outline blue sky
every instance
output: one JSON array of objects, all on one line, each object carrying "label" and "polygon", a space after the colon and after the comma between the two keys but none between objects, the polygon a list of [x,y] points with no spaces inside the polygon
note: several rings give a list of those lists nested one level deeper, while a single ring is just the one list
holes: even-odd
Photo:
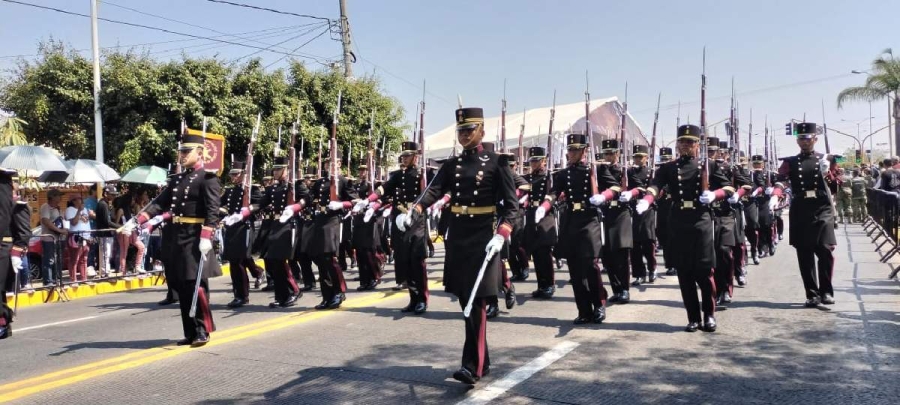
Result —
[{"label": "blue sky", "polygon": [[[790,117],[822,122],[822,99],[830,128],[856,134],[856,121],[865,120],[860,129],[864,137],[868,132],[869,105],[860,103],[837,110],[834,97],[842,88],[863,82],[864,76],[849,74],[852,69],[864,70],[883,49],[893,47],[900,55],[900,41],[889,16],[900,15],[900,2],[879,0],[632,1],[514,0],[396,1],[348,0],[349,18],[358,60],[354,74],[378,74],[387,92],[403,103],[410,121],[422,94],[421,81],[428,80],[426,132],[434,132],[452,123],[458,92],[467,106],[484,106],[487,115],[499,114],[504,78],[510,112],[551,104],[554,88],[558,91],[558,104],[583,100],[585,69],[589,70],[593,97],[624,96],[625,81],[629,82],[629,109],[648,133],[651,127],[657,94],[662,91],[661,135],[672,140],[678,100],[682,101],[682,119],[698,120],[701,50],[707,46],[708,112],[710,124],[728,116],[731,77],[735,79],[744,131],[752,108],[754,132],[761,131],[765,115],[779,134]],[[101,6],[100,16],[205,36],[215,36],[318,23],[314,20],[242,8],[200,0],[110,0]],[[35,54],[36,42],[55,36],[78,49],[90,49],[90,20],[0,1],[0,45],[0,69],[12,68],[15,59],[2,56]],[[258,50],[197,40],[145,46],[159,58],[179,57],[182,47],[187,53],[233,60]],[[181,40],[181,36],[100,22],[101,47]],[[298,13],[337,18],[339,1],[236,0],[245,3]],[[282,46],[290,51],[325,29],[317,29],[293,39],[313,26],[268,32],[254,40],[270,44],[287,40]],[[299,50],[322,60],[339,58],[341,45],[326,33]],[[22,0],[88,14],[90,0]],[[873,105],[873,129],[887,126],[887,104]],[[212,29],[220,33],[135,13],[115,6],[123,6]],[[273,70],[285,64],[280,53],[262,52],[258,54]],[[855,142],[846,137],[832,136],[832,148],[842,150]],[[795,151],[792,139],[779,136],[779,151]],[[874,137],[876,143],[887,143],[886,129]]]}]

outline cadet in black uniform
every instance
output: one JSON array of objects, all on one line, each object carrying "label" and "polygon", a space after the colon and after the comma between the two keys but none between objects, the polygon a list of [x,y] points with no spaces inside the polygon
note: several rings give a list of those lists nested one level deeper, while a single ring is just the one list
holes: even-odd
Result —
[{"label": "cadet in black uniform", "polygon": [[[497,296],[500,264],[496,256],[510,236],[517,207],[514,184],[505,158],[481,148],[481,141],[484,136],[484,121],[482,108],[461,108],[456,111],[457,139],[464,149],[460,155],[448,159],[418,205],[412,208],[405,222],[414,224],[422,221],[423,207],[428,207],[440,200],[451,207],[445,260],[444,283],[446,290],[459,298],[460,307],[465,307],[475,288],[471,314],[466,320],[466,337],[462,358],[462,367],[453,374],[454,379],[471,385],[489,373],[490,359],[488,351],[486,331],[487,322],[485,310],[487,299]],[[475,283],[480,268],[487,256],[491,257],[480,284]]]},{"label": "cadet in black uniform", "polygon": [[729,197],[734,191],[727,176],[715,164],[709,164],[709,190],[701,190],[702,163],[699,158],[700,128],[693,125],[684,125],[678,128],[677,143],[679,157],[676,161],[663,164],[656,172],[647,194],[637,205],[636,209],[639,214],[647,210],[664,187],[671,193],[674,205],[669,216],[669,237],[666,248],[673,250],[673,263],[678,273],[679,283],[689,322],[685,330],[694,333],[701,325],[701,305],[697,295],[697,285],[701,289],[704,331],[714,332],[717,326],[714,316],[715,311],[716,291],[713,272],[716,254],[713,221],[709,204]]},{"label": "cadet in black uniform", "polygon": [[[633,246],[630,257],[634,280],[633,285],[638,286],[643,282],[654,283],[656,279],[656,231],[657,211],[653,205],[649,210],[643,214],[632,218],[632,226]],[[652,173],[648,164],[649,158],[648,154],[649,148],[645,145],[633,145],[633,166],[628,169],[628,187],[632,195],[623,198],[627,201],[631,199],[632,209],[637,202],[631,198],[640,193],[644,193],[650,184]]]},{"label": "cadet in black uniform", "polygon": [[806,306],[815,307],[821,304],[834,304],[832,280],[834,262],[833,251],[836,245],[834,226],[835,219],[832,202],[826,192],[826,181],[835,181],[835,166],[820,154],[815,153],[814,147],[817,140],[815,123],[800,123],[796,125],[797,143],[801,150],[797,156],[786,157],[778,171],[778,181],[769,202],[769,208],[774,209],[785,188],[790,186],[793,197],[789,214],[789,242],[796,249],[800,271],[806,293]]},{"label": "cadet in black uniform", "polygon": [[[736,193],[732,193],[727,201],[723,200],[717,200],[709,204],[713,214],[715,246],[715,259],[714,272],[717,295],[717,305],[723,305],[731,302],[733,292],[734,264],[733,249],[737,242],[737,238],[735,233],[736,213],[732,205]],[[730,180],[732,179],[731,170],[726,164],[718,138],[708,136],[707,143],[707,151],[710,158],[710,172],[720,172]]]},{"label": "cadet in black uniform", "polygon": [[[302,291],[310,291],[315,289],[316,278],[313,269],[313,261],[311,256],[307,253],[309,242],[314,236],[313,209],[305,204],[298,214],[299,228],[299,241],[295,247],[294,260],[290,261],[294,274],[300,273],[303,284]],[[318,174],[315,167],[308,167],[305,172],[302,182],[302,186],[298,184],[298,188],[308,194],[308,191],[317,178]]]},{"label": "cadet in black uniform", "polygon": [[[170,214],[172,223],[165,228],[173,245],[164,250],[170,257],[168,264],[175,268],[167,272],[167,283],[176,283],[185,339],[178,341],[179,345],[203,346],[209,341],[209,335],[215,328],[209,305],[208,278],[221,275],[215,256],[208,253],[212,250],[211,236],[218,225],[218,216],[221,191],[219,180],[215,173],[206,171],[203,167],[207,154],[203,137],[198,135],[185,134],[179,150],[182,165],[185,169],[182,173],[169,177],[167,186],[155,200],[137,216],[137,224],[142,224],[165,211]],[[198,292],[196,316],[192,319],[189,315],[198,275],[198,268],[201,256],[205,256],[205,265],[202,270],[200,288]],[[129,223],[123,227],[123,232],[132,232],[135,224]]]},{"label": "cadet in black uniform", "polygon": [[[252,254],[258,255],[258,257],[265,257],[268,245],[268,239],[270,232],[272,222],[277,220],[278,214],[271,211],[271,207],[259,207],[259,213],[262,219],[258,232],[253,243]],[[274,186],[274,180],[271,175],[272,171],[268,169],[266,171],[267,175],[262,178],[262,191],[264,194],[269,192],[268,190]],[[263,292],[274,291],[274,283],[271,270],[266,267],[265,272],[266,285],[262,289]]]},{"label": "cadet in black uniform", "polygon": [[631,209],[628,203],[633,195],[632,193],[622,193],[622,184],[623,174],[627,176],[625,169],[619,164],[620,150],[618,141],[614,139],[606,139],[601,142],[602,153],[605,163],[599,166],[597,177],[601,200],[598,205],[602,205],[603,219],[605,230],[603,250],[603,263],[607,269],[613,294],[609,299],[609,303],[628,303],[630,299],[630,252],[633,246],[633,230]]},{"label": "cadet in black uniform", "polygon": [[26,202],[18,198],[14,182],[15,170],[0,167],[0,235],[3,239],[0,243],[0,301],[0,339],[5,339],[12,336],[12,329],[13,311],[7,303],[7,291],[15,291],[17,287],[17,277],[28,277],[28,270],[23,268],[23,258],[27,252],[29,240],[31,236],[30,223],[30,210]]},{"label": "cadet in black uniform", "polygon": [[750,172],[747,167],[748,160],[744,152],[741,150],[738,164],[733,165],[732,171],[734,180],[741,180],[735,182],[736,192],[739,195],[737,203],[733,204],[736,211],[736,217],[741,219],[740,227],[736,228],[738,242],[733,251],[733,256],[735,259],[735,270],[738,286],[744,286],[747,282],[747,251],[746,247],[749,223],[748,214],[748,206],[752,206],[755,210],[755,205],[750,202],[749,197],[753,191],[753,186],[750,180]]},{"label": "cadet in black uniform", "polygon": [[[672,255],[678,253],[668,248],[669,228],[668,224],[669,216],[673,209],[673,200],[671,194],[665,189],[663,189],[655,202],[657,209],[657,225],[656,234],[659,248],[663,249],[663,259],[667,270],[665,274],[668,276],[675,276],[677,272],[673,264],[674,262]],[[672,149],[667,147],[662,147],[659,152],[660,156],[660,161],[656,169],[663,164],[670,162],[674,158]]]},{"label": "cadet in black uniform", "polygon": [[[401,147],[402,169],[394,172],[388,180],[365,199],[357,203],[356,209],[360,210],[387,196],[391,196],[392,209],[391,218],[392,228],[391,241],[393,248],[395,271],[399,285],[407,284],[410,301],[401,311],[422,314],[427,310],[429,295],[426,264],[427,247],[425,239],[427,238],[425,219],[412,223],[410,227],[406,227],[396,218],[408,215],[410,207],[422,193],[421,179],[422,171],[418,164],[419,145],[415,142],[403,142]],[[441,208],[437,205],[434,209]]]},{"label": "cadet in black uniform", "polygon": [[[357,291],[373,290],[382,280],[384,259],[381,253],[381,234],[383,223],[381,216],[376,216],[376,210],[380,209],[380,204],[376,204],[365,211],[354,209],[353,224],[352,246],[355,251],[359,270],[360,284]],[[369,196],[373,190],[373,186],[368,180],[368,169],[367,165],[360,165],[358,171],[359,180],[355,185],[358,196]]]},{"label": "cadet in black uniform", "polygon": [[[260,202],[260,208],[275,214],[281,213],[281,217],[271,222],[269,227],[268,238],[264,259],[266,270],[270,273],[274,286],[275,300],[269,304],[270,308],[295,306],[302,293],[295,280],[288,260],[293,260],[297,236],[301,231],[298,224],[292,214],[287,216],[283,213],[290,208],[288,204],[289,182],[286,170],[287,164],[287,157],[276,157],[273,167],[273,185],[267,188]],[[307,206],[309,198],[307,191],[294,188],[296,206]]]},{"label": "cadet in black uniform", "polygon": [[518,163],[516,154],[509,154],[509,168],[512,173],[515,184],[517,188],[516,194],[519,199],[520,204],[513,231],[508,248],[508,263],[513,276],[509,281],[526,281],[529,277],[529,264],[524,245],[524,230],[525,222],[523,205],[527,202],[527,196],[530,185],[528,181],[517,173],[517,167]]},{"label": "cadet in black uniform", "polygon": [[546,149],[541,147],[530,147],[528,152],[531,171],[523,177],[529,184],[526,202],[524,236],[524,243],[527,254],[532,258],[537,278],[537,289],[531,295],[536,298],[552,298],[555,292],[555,277],[553,265],[552,249],[558,239],[555,204],[551,204],[544,217],[539,222],[535,222],[535,212],[545,199],[552,185],[551,178],[547,171],[546,160]]},{"label": "cadet in black uniform", "polygon": [[765,182],[764,159],[762,155],[751,155],[751,169],[749,173],[749,184],[752,190],[748,196],[745,196],[744,214],[745,220],[745,233],[750,245],[750,256],[752,261],[755,265],[759,265],[759,252],[762,250],[760,246],[760,234],[761,230],[760,221],[760,209],[762,205],[766,205],[766,211],[762,212],[767,212],[768,199],[765,194],[765,190],[766,186]]},{"label": "cadet in black uniform", "polygon": [[[601,323],[606,317],[605,308],[607,297],[597,261],[600,256],[602,247],[602,229],[598,212],[594,205],[601,205],[604,199],[599,195],[591,196],[590,175],[589,170],[595,170],[587,150],[587,136],[583,134],[570,134],[566,136],[568,165],[553,178],[553,187],[535,213],[535,222],[540,223],[550,210],[553,203],[559,201],[567,207],[565,215],[560,218],[559,229],[559,240],[565,242],[556,244],[556,254],[566,258],[578,313],[573,323],[582,324],[590,322]],[[590,165],[584,162],[584,158],[589,159]]]},{"label": "cadet in black uniform", "polygon": [[[251,214],[251,207],[242,207],[242,201],[244,193],[243,183],[245,174],[244,169],[246,163],[237,161],[232,163],[232,168],[229,173],[232,186],[227,188],[220,201],[220,211],[227,216],[225,220],[224,248],[223,255],[230,265],[230,274],[234,299],[227,306],[231,308],[241,307],[249,303],[249,283],[248,270],[257,280],[257,287],[265,271],[257,265],[251,255],[251,228],[255,219]],[[263,195],[257,187],[251,186],[250,204],[258,204]]]}]

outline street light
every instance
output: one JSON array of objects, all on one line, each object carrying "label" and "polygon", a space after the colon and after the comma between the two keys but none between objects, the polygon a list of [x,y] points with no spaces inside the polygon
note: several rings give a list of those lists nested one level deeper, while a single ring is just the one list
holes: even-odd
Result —
[{"label": "street light", "polygon": [[[890,126],[892,120],[891,101],[890,97],[886,97],[887,101],[888,111],[888,126]],[[891,149],[891,153],[894,153],[893,148],[893,142],[894,140],[890,128],[888,132],[889,142],[889,148]],[[852,70],[851,73],[854,74],[864,74],[868,76],[872,76],[871,75],[869,70]],[[870,103],[870,116],[871,114],[871,100]],[[871,123],[870,121],[870,132],[871,130]],[[900,145],[897,146],[900,147]]]},{"label": "street light", "polygon": [[[870,127],[871,125],[871,119],[875,117],[870,117],[860,120],[857,122],[852,121],[844,119],[841,119],[842,123],[843,122],[855,123],[857,127],[857,136],[856,138],[859,143],[860,135],[861,137],[860,128],[860,124],[868,120],[869,122],[870,120]],[[860,146],[861,154],[864,149],[864,141],[862,141],[859,146]],[[870,146],[870,151],[872,148],[870,144]],[[871,156],[869,160],[871,161]]]}]

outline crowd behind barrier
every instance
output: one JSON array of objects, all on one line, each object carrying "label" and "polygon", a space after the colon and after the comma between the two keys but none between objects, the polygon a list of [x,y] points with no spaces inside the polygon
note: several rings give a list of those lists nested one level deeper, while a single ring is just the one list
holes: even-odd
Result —
[{"label": "crowd behind barrier", "polygon": [[[866,192],[867,196],[867,209],[869,214],[863,224],[863,228],[876,246],[875,250],[881,254],[881,262],[886,263],[900,251],[900,194],[872,188],[868,188]],[[900,265],[890,273],[889,278],[894,278],[900,270]]]}]

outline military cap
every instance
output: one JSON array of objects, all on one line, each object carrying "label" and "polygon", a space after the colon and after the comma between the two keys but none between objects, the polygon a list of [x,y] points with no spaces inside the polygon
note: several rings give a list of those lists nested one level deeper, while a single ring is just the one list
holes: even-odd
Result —
[{"label": "military cap", "polygon": [[579,149],[583,148],[587,146],[587,136],[584,134],[567,134],[566,139],[567,149]]},{"label": "military cap", "polygon": [[306,169],[305,167],[304,177],[314,177],[317,175],[316,168],[314,167],[307,167]]},{"label": "military cap", "polygon": [[634,145],[633,148],[633,155],[638,156],[645,156],[649,154],[649,149],[647,145]]},{"label": "military cap", "polygon": [[229,174],[239,174],[243,172],[246,166],[245,162],[237,161],[236,161],[232,163],[232,166],[229,172]]},{"label": "military cap", "polygon": [[660,156],[663,157],[669,157],[673,156],[673,152],[672,148],[666,147],[661,147],[659,151]]},{"label": "military cap", "polygon": [[751,158],[752,162],[756,163],[759,162],[764,162],[764,157],[761,155],[753,155]]},{"label": "military cap", "polygon": [[729,145],[728,141],[719,141],[719,148],[722,149],[729,149]]},{"label": "military cap", "polygon": [[707,140],[707,149],[710,150],[718,150],[719,148],[719,139],[715,137],[708,137]]},{"label": "military cap", "polygon": [[480,124],[484,124],[484,116],[482,108],[472,107],[467,108],[461,108],[457,109],[455,114],[456,116],[457,129],[471,129],[476,127]]},{"label": "military cap", "polygon": [[606,153],[611,153],[619,151],[619,144],[618,140],[614,139],[603,139],[601,142],[601,152]]},{"label": "military cap", "polygon": [[273,166],[273,169],[277,169],[284,168],[287,166],[287,157],[281,156],[275,158]]},{"label": "military cap", "polygon": [[545,148],[536,146],[528,148],[528,156],[529,160],[538,160],[546,158],[546,152]]},{"label": "military cap", "polygon": [[806,139],[816,136],[817,132],[815,123],[807,122],[802,122],[795,125],[795,133],[797,138]]},{"label": "military cap", "polygon": [[405,156],[417,154],[419,150],[419,146],[417,142],[406,141],[401,144],[401,156]]},{"label": "military cap", "polygon": [[677,139],[691,139],[699,142],[701,131],[700,127],[693,125],[683,125],[678,128],[677,133]]},{"label": "military cap", "polygon": [[199,147],[206,145],[203,136],[194,134],[182,134],[182,142],[179,149],[183,151],[190,150]]}]

